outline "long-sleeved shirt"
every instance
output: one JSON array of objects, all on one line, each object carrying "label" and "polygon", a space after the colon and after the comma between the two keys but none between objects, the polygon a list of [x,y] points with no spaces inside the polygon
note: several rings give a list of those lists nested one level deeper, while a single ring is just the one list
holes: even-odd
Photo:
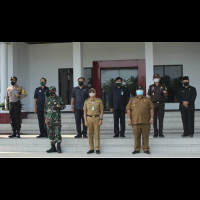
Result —
[{"label": "long-sleeved shirt", "polygon": [[[180,103],[180,110],[191,110],[195,109],[195,102],[197,94],[196,89],[195,87],[189,86],[188,88],[182,87],[178,90],[177,96],[178,100]],[[189,102],[188,108],[187,109],[184,105],[183,107],[183,101],[185,101]]]},{"label": "long-sleeved shirt", "polygon": [[111,89],[110,93],[110,97],[109,102],[110,108],[113,108],[115,110],[125,110],[130,98],[130,94],[127,88],[123,86],[119,88],[116,86],[115,86]]}]

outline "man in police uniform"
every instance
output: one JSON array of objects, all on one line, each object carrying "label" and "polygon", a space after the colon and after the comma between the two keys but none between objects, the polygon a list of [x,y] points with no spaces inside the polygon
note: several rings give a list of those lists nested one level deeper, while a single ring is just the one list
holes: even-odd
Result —
[{"label": "man in police uniform", "polygon": [[126,108],[128,113],[128,125],[133,127],[133,131],[135,140],[134,150],[133,154],[135,154],[140,153],[141,147],[141,134],[142,132],[143,145],[143,149],[145,154],[150,154],[149,147],[149,141],[150,129],[151,125],[149,124],[153,124],[154,114],[154,106],[150,99],[144,96],[143,93],[143,88],[142,86],[138,86],[136,92],[137,96],[132,98],[131,98]]},{"label": "man in police uniform", "polygon": [[49,97],[49,89],[46,85],[47,80],[45,78],[41,78],[40,83],[41,87],[36,88],[34,96],[34,113],[37,113],[39,125],[40,131],[40,135],[36,138],[47,137],[47,132],[45,123],[44,114],[44,106],[46,98]]},{"label": "man in police uniform", "polygon": [[184,76],[182,79],[182,81],[183,87],[180,88],[177,94],[177,97],[180,103],[180,108],[182,119],[184,131],[182,137],[185,137],[190,136],[188,137],[193,137],[194,133],[194,120],[195,102],[197,94],[196,89],[197,88],[190,86],[189,76]]},{"label": "man in police uniform", "polygon": [[[148,95],[151,99],[154,105],[154,133],[153,137],[158,137],[159,134],[159,137],[164,137],[163,132],[163,123],[165,107],[165,98],[166,98],[168,94],[167,92],[167,88],[165,85],[160,83],[160,78],[159,74],[154,74],[153,78],[154,84],[149,86]],[[157,118],[159,121],[159,129],[158,131],[157,124]]]},{"label": "man in police uniform", "polygon": [[99,134],[100,130],[100,126],[102,125],[103,117],[103,111],[104,109],[103,104],[101,99],[97,98],[96,97],[96,90],[92,88],[89,90],[89,94],[90,98],[85,101],[83,111],[84,109],[84,114],[85,126],[88,127],[89,137],[89,141],[90,149],[87,153],[89,154],[94,153],[94,141],[93,136],[95,132],[95,140],[96,150],[96,154],[100,154],[100,138]]},{"label": "man in police uniform", "polygon": [[[130,98],[130,94],[127,88],[121,85],[123,80],[121,77],[117,77],[115,80],[115,85],[112,89],[111,87],[109,103],[110,105],[110,112],[113,112],[114,114],[114,131],[115,135],[112,137],[125,137],[125,117],[126,107],[128,103]],[[121,130],[119,130],[119,118],[120,120]]]},{"label": "man in police uniform", "polygon": [[9,109],[10,116],[12,129],[13,133],[8,137],[11,138],[15,137],[20,138],[21,122],[21,104],[20,100],[26,97],[27,95],[27,94],[24,88],[20,86],[17,85],[17,77],[12,76],[10,80],[11,82],[11,86],[7,88],[7,92],[5,102],[5,110],[7,110]]}]

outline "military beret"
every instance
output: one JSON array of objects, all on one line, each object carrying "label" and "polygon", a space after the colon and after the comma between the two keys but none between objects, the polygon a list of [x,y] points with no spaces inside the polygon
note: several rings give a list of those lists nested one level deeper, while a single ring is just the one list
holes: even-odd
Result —
[{"label": "military beret", "polygon": [[97,91],[93,88],[92,87],[89,91],[89,93],[93,91],[95,94],[96,92]]},{"label": "military beret", "polygon": [[51,86],[49,89],[49,91],[57,90],[56,89],[56,87],[55,86]]},{"label": "military beret", "polygon": [[183,76],[182,80],[189,80],[189,77],[187,76]]},{"label": "military beret", "polygon": [[10,80],[13,81],[17,81],[17,77],[12,76]]},{"label": "military beret", "polygon": [[160,78],[160,75],[156,73],[153,75],[153,78]]}]

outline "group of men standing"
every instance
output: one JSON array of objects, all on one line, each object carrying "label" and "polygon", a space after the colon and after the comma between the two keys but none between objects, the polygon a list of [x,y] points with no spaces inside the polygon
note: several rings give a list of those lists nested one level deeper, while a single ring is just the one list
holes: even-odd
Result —
[{"label": "group of men standing", "polygon": [[[154,127],[154,133],[153,137],[164,137],[163,130],[163,123],[165,107],[165,102],[168,95],[167,88],[165,85],[160,83],[160,77],[158,74],[154,74],[153,79],[154,84],[149,86],[148,97],[145,97],[143,87],[139,86],[136,89],[136,96],[130,99],[130,94],[127,88],[122,85],[123,80],[120,76],[115,79],[115,86],[111,89],[109,102],[110,110],[113,114],[114,118],[114,138],[121,137],[125,137],[125,119],[126,111],[128,114],[128,125],[132,126],[135,140],[135,145],[133,154],[140,153],[141,147],[141,134],[143,139],[143,147],[144,153],[150,154],[149,147],[149,138],[151,123]],[[85,79],[81,76],[78,80],[78,87],[73,88],[71,99],[71,111],[75,113],[75,118],[77,134],[74,138],[87,138],[87,127],[89,130],[89,141],[90,149],[87,154],[94,153],[94,147],[93,136],[95,132],[96,153],[100,154],[100,136],[99,138],[100,127],[103,122],[103,113],[104,107],[101,99],[96,98],[96,90],[93,88],[89,89],[85,84]],[[49,137],[51,144],[51,149],[48,150],[47,153],[55,152],[62,153],[61,146],[62,139],[61,134],[61,110],[66,109],[61,97],[56,96],[56,88],[53,86],[49,88],[46,86],[47,82],[46,78],[41,78],[40,83],[40,87],[36,88],[34,96],[34,112],[37,113],[40,130],[40,135],[36,138]],[[180,103],[180,108],[184,131],[182,137],[193,137],[194,131],[194,119],[195,101],[197,94],[196,89],[189,84],[189,77],[184,76],[182,80],[183,86],[178,90],[177,97]],[[21,105],[20,100],[27,96],[25,89],[17,85],[17,77],[11,77],[11,85],[7,90],[5,105],[5,109],[10,111],[11,124],[13,132],[8,138],[20,137],[21,121]],[[83,129],[81,129],[81,121],[83,125]],[[159,121],[159,128],[157,125],[157,121]],[[57,142],[57,150],[55,145]]]}]

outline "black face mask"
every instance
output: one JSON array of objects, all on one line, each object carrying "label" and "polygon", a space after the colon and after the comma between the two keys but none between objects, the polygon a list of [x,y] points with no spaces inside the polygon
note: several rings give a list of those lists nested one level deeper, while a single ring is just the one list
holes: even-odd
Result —
[{"label": "black face mask", "polygon": [[119,83],[114,84],[118,87],[122,87],[120,86],[123,84]]},{"label": "black face mask", "polygon": [[79,84],[79,86],[83,86],[84,84],[85,83],[80,81]]},{"label": "black face mask", "polygon": [[189,84],[189,82],[187,82],[183,83],[184,86],[188,86]]},{"label": "black face mask", "polygon": [[11,85],[14,86],[16,82],[13,82],[12,80]]}]

